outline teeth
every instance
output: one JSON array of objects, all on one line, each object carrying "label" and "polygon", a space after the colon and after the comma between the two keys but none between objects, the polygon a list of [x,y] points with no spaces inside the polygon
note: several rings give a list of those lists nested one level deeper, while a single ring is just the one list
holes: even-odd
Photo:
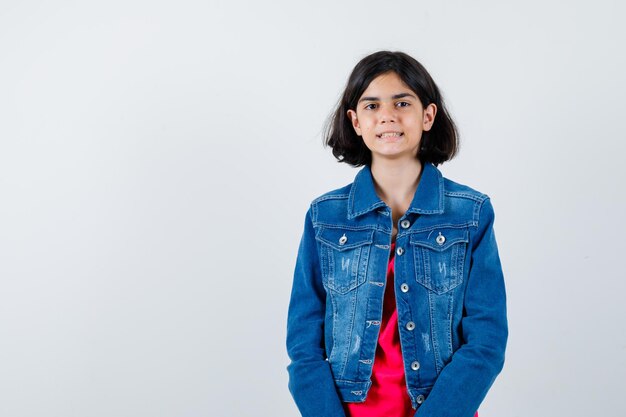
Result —
[{"label": "teeth", "polygon": [[401,133],[397,132],[390,132],[388,133],[384,133],[380,135],[381,138],[392,137],[397,137],[402,135]]}]

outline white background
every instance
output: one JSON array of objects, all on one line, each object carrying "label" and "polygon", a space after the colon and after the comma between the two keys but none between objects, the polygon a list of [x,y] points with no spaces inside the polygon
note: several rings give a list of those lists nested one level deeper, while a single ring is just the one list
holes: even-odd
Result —
[{"label": "white background", "polygon": [[357,170],[336,162],[321,144],[322,125],[332,110],[354,65],[365,55],[380,49],[405,50],[425,65],[441,89],[461,134],[461,155],[440,167],[445,176],[489,194],[496,211],[496,230],[508,291],[510,334],[506,365],[481,407],[480,417],[625,416],[623,381],[626,377],[626,324],[624,255],[625,101],[625,3],[616,1],[345,1],[100,1],[5,1],[0,1],[0,416],[14,417],[169,416],[298,416],[287,388],[285,336],[286,313],[298,243],[308,203],[320,193],[351,183]]}]

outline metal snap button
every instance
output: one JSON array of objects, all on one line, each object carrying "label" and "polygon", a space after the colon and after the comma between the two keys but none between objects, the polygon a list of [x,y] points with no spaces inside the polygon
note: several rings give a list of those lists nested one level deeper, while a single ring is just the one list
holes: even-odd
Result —
[{"label": "metal snap button", "polygon": [[347,241],[347,237],[346,237],[345,233],[340,237],[339,242],[340,245],[344,245]]},{"label": "metal snap button", "polygon": [[436,242],[440,245],[443,245],[446,239],[441,233],[440,231],[439,234],[436,238]]},{"label": "metal snap button", "polygon": [[411,321],[406,324],[406,329],[410,331],[414,330],[415,326],[415,323]]},{"label": "metal snap button", "polygon": [[408,292],[409,288],[408,284],[404,283],[402,284],[401,285],[401,291],[405,293]]},{"label": "metal snap button", "polygon": [[410,224],[410,221],[405,219],[406,220],[404,220],[400,223],[401,227],[405,229],[409,228]]},{"label": "metal snap button", "polygon": [[424,395],[421,394],[416,397],[416,401],[418,404],[422,404],[423,403],[425,399]]},{"label": "metal snap button", "polygon": [[420,367],[420,363],[417,361],[415,361],[411,363],[411,369],[415,371],[417,371]]},{"label": "metal snap button", "polygon": [[398,247],[396,250],[396,254],[400,256],[402,256],[404,252],[404,249],[402,247]]}]

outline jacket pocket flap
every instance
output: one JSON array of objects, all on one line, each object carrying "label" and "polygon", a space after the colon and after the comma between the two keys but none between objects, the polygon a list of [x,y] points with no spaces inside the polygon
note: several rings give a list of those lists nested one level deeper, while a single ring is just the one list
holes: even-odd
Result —
[{"label": "jacket pocket flap", "polygon": [[458,243],[467,243],[469,240],[469,232],[467,227],[444,227],[440,228],[436,228],[428,231],[413,233],[410,237],[410,243],[413,245],[423,246],[436,251],[445,251],[451,246]]},{"label": "jacket pocket flap", "polygon": [[373,240],[374,229],[356,230],[347,230],[343,228],[339,228],[321,227],[315,238],[339,251],[342,251],[355,248],[367,244],[371,244]]}]

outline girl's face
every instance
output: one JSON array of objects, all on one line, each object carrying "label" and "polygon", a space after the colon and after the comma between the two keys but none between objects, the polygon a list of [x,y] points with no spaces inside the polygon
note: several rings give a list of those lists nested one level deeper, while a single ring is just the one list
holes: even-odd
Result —
[{"label": "girl's face", "polygon": [[391,159],[408,158],[415,159],[420,146],[422,132],[430,130],[433,124],[437,108],[435,104],[431,103],[424,109],[416,93],[409,88],[394,71],[379,75],[372,81],[359,99],[355,110],[348,110],[348,115],[357,134],[362,137],[365,144],[372,153],[372,162],[378,158]]}]

